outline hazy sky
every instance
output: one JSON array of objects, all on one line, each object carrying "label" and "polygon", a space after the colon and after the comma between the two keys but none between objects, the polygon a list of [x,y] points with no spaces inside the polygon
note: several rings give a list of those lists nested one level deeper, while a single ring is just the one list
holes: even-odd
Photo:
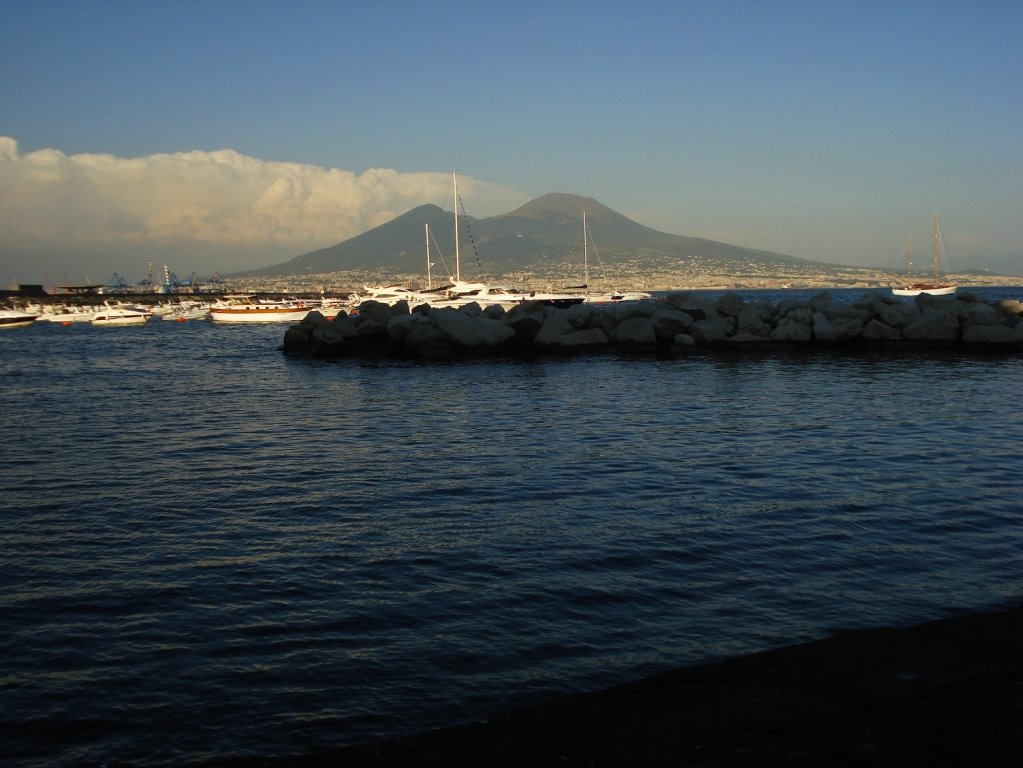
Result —
[{"label": "hazy sky", "polygon": [[1023,1],[926,2],[814,1],[451,2],[198,0],[152,1],[0,0],[0,154],[0,281],[41,282],[45,274],[104,281],[113,269],[138,280],[151,257],[181,274],[262,266],[344,240],[426,201],[451,209],[450,174],[457,169],[467,213],[479,217],[502,213],[546,192],[569,192],[591,197],[654,229],[840,263],[896,265],[908,235],[927,249],[932,212],[940,212],[953,266],[1023,252]]}]

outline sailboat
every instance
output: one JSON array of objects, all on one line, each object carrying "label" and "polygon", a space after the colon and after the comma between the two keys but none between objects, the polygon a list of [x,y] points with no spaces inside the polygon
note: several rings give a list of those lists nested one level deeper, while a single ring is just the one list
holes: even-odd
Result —
[{"label": "sailboat", "polygon": [[941,233],[939,217],[936,212],[933,216],[933,227],[932,278],[930,282],[913,282],[912,267],[912,242],[910,238],[907,242],[907,276],[906,283],[901,287],[892,287],[892,293],[897,296],[916,296],[924,293],[932,295],[950,295],[955,293],[957,286],[950,283],[943,283],[938,281],[939,253],[941,249]]},{"label": "sailboat", "polygon": [[482,307],[497,304],[508,310],[519,304],[530,302],[540,302],[554,306],[564,307],[584,302],[584,295],[578,295],[527,291],[504,285],[496,285],[480,282],[466,282],[461,279],[460,265],[459,218],[458,210],[460,202],[457,185],[457,175],[453,172],[455,274],[450,279],[450,284],[445,289],[447,298],[428,302],[435,307],[460,307],[474,302]]},{"label": "sailboat", "polygon": [[585,302],[600,303],[627,301],[635,301],[652,298],[650,293],[639,291],[622,291],[614,288],[609,292],[589,292],[588,245],[591,238],[586,220],[586,212],[583,210],[583,236],[584,288],[588,291],[585,296]]}]

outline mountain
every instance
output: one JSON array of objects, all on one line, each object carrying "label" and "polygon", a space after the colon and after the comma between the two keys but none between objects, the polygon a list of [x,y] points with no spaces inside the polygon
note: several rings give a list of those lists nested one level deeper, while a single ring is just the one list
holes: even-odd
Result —
[{"label": "mountain", "polygon": [[[582,274],[583,250],[583,211],[592,240],[588,250],[591,265],[629,264],[633,269],[665,269],[684,259],[688,266],[702,266],[711,271],[728,266],[748,269],[773,265],[811,263],[790,256],[703,239],[667,234],[639,224],[592,199],[571,194],[555,193],[542,196],[509,213],[483,219],[459,217],[460,264],[463,277],[473,277],[482,273],[493,276],[512,271],[541,271],[545,266],[578,264]],[[433,271],[437,275],[454,273],[454,215],[434,205],[421,205],[382,225],[343,242],[298,256],[284,263],[235,275],[239,276],[269,276],[367,270],[389,270],[396,274],[420,274],[426,272],[425,225],[429,225]]]}]

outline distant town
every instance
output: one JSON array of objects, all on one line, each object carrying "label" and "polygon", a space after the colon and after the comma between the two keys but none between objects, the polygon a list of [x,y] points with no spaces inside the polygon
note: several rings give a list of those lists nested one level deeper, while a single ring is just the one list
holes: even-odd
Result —
[{"label": "distant town", "polygon": [[[591,289],[611,289],[655,291],[678,291],[708,289],[773,289],[886,288],[905,276],[876,269],[805,263],[763,265],[754,263],[718,264],[709,272],[706,264],[695,264],[693,269],[680,268],[677,260],[661,269],[652,269],[648,259],[642,265],[615,264],[612,277],[592,273],[585,282],[576,265],[552,264],[528,271],[462,275],[463,279],[488,281],[530,290],[574,290],[586,282]],[[311,296],[315,295],[342,296],[361,291],[364,286],[401,284],[416,289],[445,285],[447,277],[397,273],[393,270],[377,269],[312,274],[248,277],[218,276],[199,280],[194,274],[188,282],[143,280],[135,284],[119,279],[109,284],[75,285],[13,285],[4,294],[8,296],[97,297],[118,295],[245,294]],[[975,273],[946,275],[947,279],[963,287],[1023,285],[1023,277]]]}]

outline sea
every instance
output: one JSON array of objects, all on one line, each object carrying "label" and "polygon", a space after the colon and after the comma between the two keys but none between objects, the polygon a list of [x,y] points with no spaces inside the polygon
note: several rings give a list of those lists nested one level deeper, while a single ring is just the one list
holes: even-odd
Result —
[{"label": "sea", "polygon": [[[808,641],[851,629],[894,626],[1020,604],[1023,593],[1023,352],[792,350],[697,351],[667,359],[610,352],[571,357],[421,363],[383,359],[329,361],[286,357],[281,350],[286,325],[152,321],[140,327],[43,324],[0,332],[0,743],[8,766],[175,766],[296,757],[430,729],[481,722],[502,711],[635,680],[660,671]],[[749,291],[747,300],[808,298],[817,292]],[[1023,287],[975,290],[987,298],[1023,298]],[[866,292],[842,289],[832,296],[850,302]]]}]

